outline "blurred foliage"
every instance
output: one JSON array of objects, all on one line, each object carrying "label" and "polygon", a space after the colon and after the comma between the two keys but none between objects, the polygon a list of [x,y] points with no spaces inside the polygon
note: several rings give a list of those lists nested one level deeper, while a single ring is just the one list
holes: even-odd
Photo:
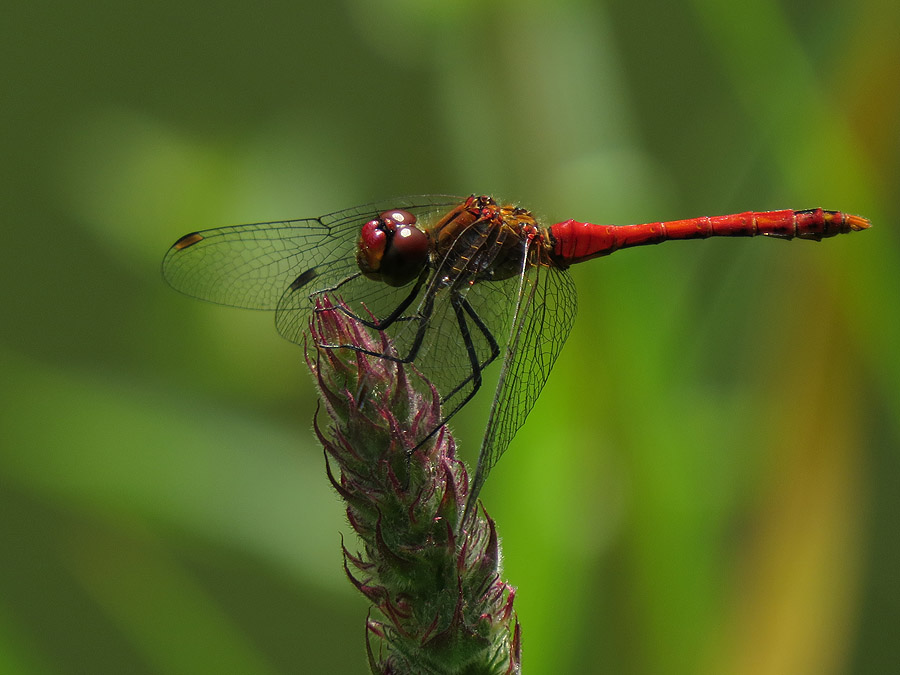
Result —
[{"label": "blurred foliage", "polygon": [[[581,309],[572,335],[541,399],[483,493],[503,537],[507,578],[517,587],[526,668],[532,673],[883,673],[900,671],[897,514],[900,507],[900,235],[890,205],[900,193],[900,4],[869,0],[722,3],[708,0],[663,3],[562,1],[260,3],[70,3],[49,1],[8,5],[2,22],[3,250],[0,422],[0,671],[14,673],[357,673],[365,670],[362,635],[366,604],[342,577],[339,532],[348,532],[308,427],[316,405],[299,349],[277,338],[270,316],[221,308],[181,298],[162,283],[157,268],[167,246],[186,231],[226,224],[309,216],[399,194],[485,192],[522,203],[546,218],[625,223],[756,209],[826,207],[869,216],[873,230],[821,243],[715,240],[634,250],[574,270]],[[455,425],[470,454],[478,444],[480,399]]]}]

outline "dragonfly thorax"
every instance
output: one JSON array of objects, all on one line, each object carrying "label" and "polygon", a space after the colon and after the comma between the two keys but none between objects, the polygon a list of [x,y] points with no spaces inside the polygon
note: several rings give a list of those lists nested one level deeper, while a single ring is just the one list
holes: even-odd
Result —
[{"label": "dragonfly thorax", "polygon": [[511,205],[500,205],[491,197],[473,195],[437,222],[431,233],[435,248],[434,260],[447,262],[441,271],[448,273],[442,279],[442,285],[461,284],[489,281],[501,281],[521,274],[525,256],[532,257],[534,252],[545,243],[542,231],[530,211]]}]

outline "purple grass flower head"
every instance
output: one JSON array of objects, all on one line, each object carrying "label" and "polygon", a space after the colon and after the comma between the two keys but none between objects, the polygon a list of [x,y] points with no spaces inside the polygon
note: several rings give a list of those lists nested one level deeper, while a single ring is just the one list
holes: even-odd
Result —
[{"label": "purple grass flower head", "polygon": [[463,463],[455,456],[455,442],[446,427],[425,438],[441,421],[440,398],[436,389],[411,367],[378,355],[394,353],[384,333],[377,337],[341,308],[320,300],[311,325],[312,347],[307,350],[307,361],[321,395],[330,424],[323,428],[316,417],[315,430],[325,449],[327,477],[346,504],[347,519],[358,536],[362,549],[354,553],[343,546],[344,567],[350,581],[373,604],[367,623],[367,653],[371,672],[394,675],[444,673],[519,674],[521,653],[520,629],[513,606],[515,590],[500,577],[500,549],[495,524],[481,508],[462,529],[460,522],[468,491],[468,477]]}]

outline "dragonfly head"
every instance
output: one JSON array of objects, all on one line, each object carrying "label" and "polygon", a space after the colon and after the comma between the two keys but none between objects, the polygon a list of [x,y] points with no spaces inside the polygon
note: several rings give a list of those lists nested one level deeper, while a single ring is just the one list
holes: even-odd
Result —
[{"label": "dragonfly head", "polygon": [[427,263],[430,244],[428,235],[415,226],[416,218],[412,213],[399,209],[384,211],[377,219],[370,220],[363,225],[357,244],[357,262],[360,269],[367,278],[384,282],[391,286],[402,286],[417,278]]}]

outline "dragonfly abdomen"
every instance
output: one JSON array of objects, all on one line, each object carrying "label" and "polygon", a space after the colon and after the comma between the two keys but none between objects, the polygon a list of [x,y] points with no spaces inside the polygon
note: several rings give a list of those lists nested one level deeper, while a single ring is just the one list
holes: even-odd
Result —
[{"label": "dragonfly abdomen", "polygon": [[610,254],[618,249],[659,243],[670,240],[706,238],[717,236],[770,236],[787,239],[799,238],[816,240],[870,227],[869,221],[862,217],[819,208],[806,210],[784,210],[764,212],[746,212],[738,214],[621,226],[597,225],[570,220],[555,224],[549,228],[553,245],[553,255],[562,264],[567,265]]}]

